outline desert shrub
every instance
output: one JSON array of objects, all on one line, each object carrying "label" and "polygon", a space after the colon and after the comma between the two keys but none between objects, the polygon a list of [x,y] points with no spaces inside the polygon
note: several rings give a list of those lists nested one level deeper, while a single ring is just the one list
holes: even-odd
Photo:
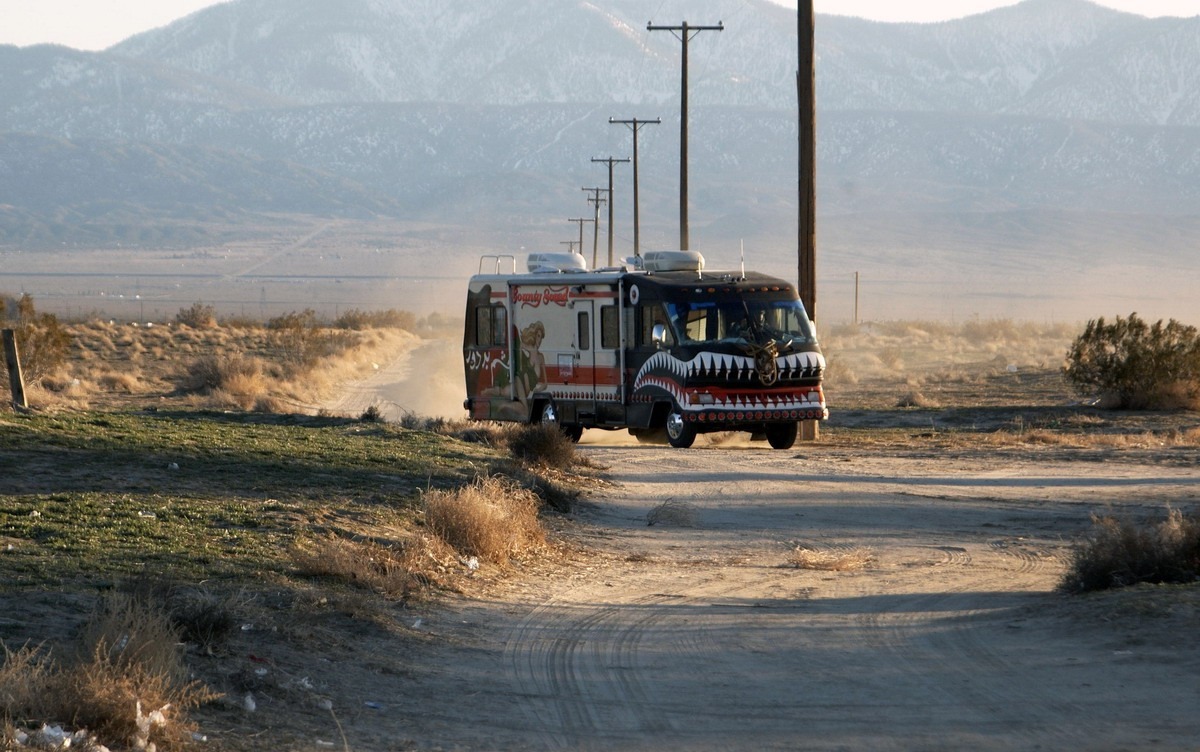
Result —
[{"label": "desert shrub", "polygon": [[310,366],[322,358],[331,356],[349,347],[354,340],[344,333],[340,336],[322,327],[314,310],[307,309],[301,312],[292,312],[270,319],[267,323],[267,328],[271,333],[272,345],[277,348],[283,360],[292,364]]},{"label": "desert shrub", "polygon": [[553,424],[523,424],[507,436],[508,449],[513,456],[520,460],[553,468],[564,469],[572,467],[576,461],[576,450],[574,444],[559,427]]},{"label": "desert shrub", "polygon": [[201,302],[197,302],[188,308],[183,308],[178,311],[175,317],[175,322],[195,328],[202,329],[213,328],[217,326],[216,307]]},{"label": "desert shrub", "polygon": [[1133,312],[1127,319],[1118,317],[1110,323],[1103,318],[1089,321],[1084,331],[1071,346],[1062,372],[1081,394],[1098,396],[1104,405],[1121,409],[1196,407],[1200,392],[1200,342],[1196,328],[1171,320],[1165,324],[1160,320],[1150,326]]},{"label": "desert shrub", "polygon": [[1017,340],[1020,336],[1017,325],[1010,319],[981,319],[976,317],[966,321],[961,325],[960,334],[962,338],[974,344],[995,343]]},{"label": "desert shrub", "polygon": [[32,318],[35,314],[35,305],[32,296],[25,292],[17,302],[17,312],[19,320],[24,321]]},{"label": "desert shrub", "polygon": [[668,526],[691,527],[695,522],[696,510],[693,504],[672,500],[667,500],[651,509],[646,516],[647,526],[662,525]]},{"label": "desert shrub", "polygon": [[232,355],[207,355],[195,359],[187,365],[182,379],[181,388],[187,392],[209,393],[220,391],[238,395],[254,396],[262,393],[265,389],[262,361],[254,357],[234,354]]},{"label": "desert shrub", "polygon": [[1093,532],[1073,550],[1069,567],[1061,583],[1062,588],[1070,592],[1084,592],[1129,586],[1140,583],[1193,583],[1200,577],[1200,521],[1186,517],[1178,510],[1168,510],[1167,519],[1157,523],[1142,523],[1110,516],[1093,517]]},{"label": "desert shrub", "polygon": [[183,641],[197,646],[210,655],[227,642],[232,635],[236,634],[242,621],[241,616],[250,600],[243,592],[219,593],[202,588],[189,588],[171,591],[166,602],[171,621]]},{"label": "desert shrub", "polygon": [[825,550],[799,546],[789,555],[787,565],[801,569],[823,571],[856,571],[864,569],[875,563],[876,558],[873,552],[868,549],[860,548],[849,550]]},{"label": "desert shrub", "polygon": [[453,491],[434,489],[425,493],[423,501],[426,524],[431,531],[462,554],[503,565],[515,557],[540,546],[545,540],[544,530],[538,517],[539,499],[532,491],[502,477],[492,476],[479,479],[470,485]]},{"label": "desert shrub", "polygon": [[79,659],[75,666],[65,673],[59,695],[70,715],[64,716],[72,726],[87,728],[102,740],[144,746],[150,741],[160,748],[185,745],[193,728],[186,720],[186,711],[216,697],[198,682],[189,680],[178,633],[164,607],[115,591],[106,598],[82,630]]},{"label": "desert shrub", "polygon": [[73,339],[71,335],[53,314],[37,314],[32,297],[25,293],[17,302],[17,324],[14,328],[23,377],[29,383],[39,383],[41,379],[60,368],[64,363]]},{"label": "desert shrub", "polygon": [[186,711],[218,697],[197,681],[189,680],[178,632],[162,607],[121,593],[109,593],[82,629],[76,657],[64,663],[52,661],[48,653],[24,648],[15,654],[6,649],[5,664],[0,671],[4,688],[14,688],[11,696],[6,692],[0,699],[9,718],[37,724],[53,721],[74,728],[86,728],[97,742],[117,748],[182,748],[188,745],[194,726],[187,721]]},{"label": "desert shrub", "polygon": [[97,377],[96,382],[102,389],[112,392],[121,392],[132,394],[137,391],[139,384],[137,375],[128,373],[121,373],[113,371],[106,371]]},{"label": "desert shrub", "polygon": [[920,408],[925,409],[937,407],[936,401],[929,398],[921,392],[917,390],[913,390],[901,395],[897,400],[896,407],[901,408]]},{"label": "desert shrub", "polygon": [[372,404],[360,414],[359,419],[361,422],[374,423],[384,422],[385,419],[381,409],[377,404]]},{"label": "desert shrub", "polygon": [[412,331],[416,328],[417,318],[412,312],[390,309],[383,311],[364,311],[357,309],[349,309],[338,316],[334,323],[335,327],[342,329],[361,330],[371,328],[395,328]]},{"label": "desert shrub", "polygon": [[401,545],[385,545],[379,542],[353,540],[331,534],[317,540],[299,543],[293,550],[292,557],[301,571],[309,575],[335,578],[389,597],[407,598],[418,594],[429,585],[442,583],[445,575],[457,563],[458,555],[445,541],[437,537],[417,536]]},{"label": "desert shrub", "polygon": [[50,690],[53,678],[53,662],[44,646],[25,646],[14,652],[6,645],[0,644],[4,651],[4,659],[0,669],[0,715],[9,721],[30,719],[40,714],[40,703]]}]

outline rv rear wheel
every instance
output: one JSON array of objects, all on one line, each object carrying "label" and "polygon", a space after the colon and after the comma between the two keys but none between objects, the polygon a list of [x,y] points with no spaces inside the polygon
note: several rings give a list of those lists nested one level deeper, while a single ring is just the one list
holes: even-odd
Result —
[{"label": "rv rear wheel", "polygon": [[548,401],[542,404],[539,422],[544,425],[553,425],[558,426],[559,430],[570,440],[576,443],[581,439],[583,428],[578,425],[567,425],[560,422],[556,406],[553,401]]},{"label": "rv rear wheel", "polygon": [[798,423],[792,422],[791,423],[773,424],[767,426],[766,433],[766,437],[768,442],[773,449],[782,450],[790,449],[795,443],[798,433]]},{"label": "rv rear wheel", "polygon": [[666,418],[666,428],[668,443],[674,448],[688,448],[692,446],[697,434],[695,427],[684,421],[684,417],[678,408],[673,408]]}]

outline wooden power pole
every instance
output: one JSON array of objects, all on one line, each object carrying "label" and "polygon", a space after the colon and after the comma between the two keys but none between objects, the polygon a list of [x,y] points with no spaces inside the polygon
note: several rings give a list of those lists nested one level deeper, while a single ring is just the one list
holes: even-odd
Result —
[{"label": "wooden power pole", "polygon": [[596,265],[598,242],[599,212],[599,208],[607,199],[600,196],[608,190],[600,187],[586,188],[586,187],[581,190],[594,194],[586,201],[593,206],[594,210],[593,227],[593,269]]},{"label": "wooden power pole", "polygon": [[659,117],[652,120],[640,120],[636,118],[628,119],[617,119],[610,117],[609,124],[623,124],[629,126],[633,134],[633,201],[634,207],[633,211],[634,225],[634,257],[640,257],[640,217],[638,157],[639,153],[638,146],[638,134],[640,129],[646,125],[653,124],[661,124]]},{"label": "wooden power pole", "polygon": [[[815,228],[816,206],[815,194],[816,158],[815,43],[815,32],[813,0],[798,0],[798,37],[799,65],[797,76],[799,111],[799,148],[798,171],[799,198],[798,249],[798,290],[799,296],[809,315],[816,322],[816,235]],[[814,441],[819,439],[819,423],[815,420],[807,420],[800,423],[801,440]]]},{"label": "wooden power pole", "polygon": [[702,31],[724,31],[723,23],[719,22],[714,26],[693,26],[684,21],[680,26],[659,26],[652,23],[647,24],[647,31],[670,31],[682,42],[681,113],[680,165],[680,250],[690,250],[690,242],[688,216],[688,63],[688,48],[690,40]]},{"label": "wooden power pole", "polygon": [[611,156],[607,158],[591,158],[592,163],[600,163],[607,164],[609,185],[607,190],[608,196],[608,267],[614,266],[613,249],[613,212],[614,208],[613,193],[613,166],[617,163],[625,163],[630,162],[630,158],[615,158]]},{"label": "wooden power pole", "polygon": [[815,38],[813,0],[798,0],[798,29],[799,69],[797,75],[799,107],[799,237],[798,260],[798,293],[811,319],[816,320],[816,239],[815,224],[816,210],[815,191],[816,161]]},{"label": "wooden power pole", "polygon": [[24,409],[28,408],[15,331],[11,329],[4,329],[2,333],[3,345],[9,378],[12,398],[12,405],[17,409]]}]

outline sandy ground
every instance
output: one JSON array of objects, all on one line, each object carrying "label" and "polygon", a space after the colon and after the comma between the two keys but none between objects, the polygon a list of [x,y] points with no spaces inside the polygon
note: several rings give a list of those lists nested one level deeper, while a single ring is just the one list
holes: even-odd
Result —
[{"label": "sandy ground", "polygon": [[[753,443],[680,449],[620,443],[620,435],[592,432],[578,450],[612,481],[567,517],[548,517],[565,552],[474,594],[380,615],[373,630],[352,619],[353,637],[291,624],[288,645],[276,641],[265,658],[252,629],[233,650],[259,656],[245,668],[259,708],[251,715],[231,707],[199,718],[215,746],[254,750],[263,739],[280,749],[427,750],[1199,750],[1200,737],[1200,595],[1195,588],[1144,588],[1085,596],[1057,593],[1075,541],[1089,531],[1094,512],[1163,517],[1167,505],[1200,514],[1200,449],[1074,451],[1033,445],[1024,448],[855,446],[828,440],[781,452]],[[351,387],[332,409],[355,414],[375,403],[392,419],[406,413],[453,415],[462,390],[453,348],[433,342],[381,368],[374,380]],[[794,567],[791,554],[801,547],[828,552],[869,551],[874,561],[857,571],[819,571]]]},{"label": "sandy ground", "polygon": [[[1003,461],[993,457],[879,456],[817,446],[782,453],[759,449],[584,446],[580,452],[607,468],[616,485],[559,524],[573,555],[535,577],[519,577],[485,598],[456,598],[406,620],[418,646],[385,654],[387,642],[367,640],[333,687],[342,729],[314,727],[313,745],[359,749],[832,750],[1194,750],[1200,748],[1200,618],[1195,597],[1151,587],[1129,595],[1066,596],[1055,592],[1075,538],[1088,529],[1092,512],[1160,513],[1166,503],[1195,510],[1200,487],[1195,465],[1167,466],[1155,462]],[[867,548],[877,560],[861,571],[827,572],[791,567],[788,556],[799,546],[834,551]],[[673,512],[648,525],[665,501]]]}]

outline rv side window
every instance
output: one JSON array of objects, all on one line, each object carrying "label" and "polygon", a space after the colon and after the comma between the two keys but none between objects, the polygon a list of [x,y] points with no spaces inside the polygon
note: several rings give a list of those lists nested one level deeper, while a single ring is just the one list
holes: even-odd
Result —
[{"label": "rv side window", "polygon": [[579,312],[577,317],[578,327],[578,346],[580,350],[590,350],[590,327],[589,316],[587,312]]},{"label": "rv side window", "polygon": [[492,339],[492,306],[480,306],[475,308],[476,328],[476,344],[482,346],[489,346],[493,344]]},{"label": "rv side window", "polygon": [[619,320],[618,309],[615,305],[601,306],[601,346],[605,349],[617,349],[619,346]]},{"label": "rv side window", "polygon": [[498,346],[503,346],[507,345],[508,335],[507,310],[501,305],[497,305],[492,308],[493,314],[493,343]]},{"label": "rv side window", "polygon": [[643,305],[640,310],[640,320],[641,324],[638,342],[639,346],[654,346],[652,337],[653,329],[656,324],[664,324],[667,328],[667,335],[666,342],[669,346],[674,344],[675,339],[664,310],[661,304]]},{"label": "rv side window", "polygon": [[503,306],[480,306],[475,309],[476,325],[476,345],[488,347],[493,346],[504,346],[507,342],[507,312]]}]

